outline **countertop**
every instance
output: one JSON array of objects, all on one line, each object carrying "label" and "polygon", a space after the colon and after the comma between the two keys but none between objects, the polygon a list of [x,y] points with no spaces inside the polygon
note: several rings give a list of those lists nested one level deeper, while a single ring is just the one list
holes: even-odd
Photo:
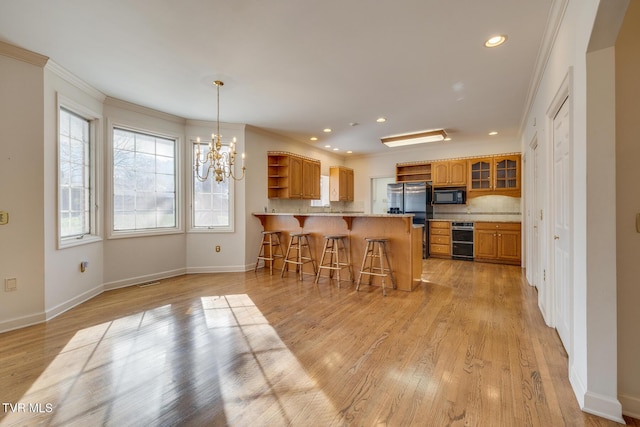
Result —
[{"label": "countertop", "polygon": [[427,220],[430,222],[432,221],[453,222],[487,222],[492,223],[490,222],[511,223],[516,223],[520,224],[522,222],[521,220],[505,219],[483,218],[479,219],[475,218],[457,219],[437,218]]},{"label": "countertop", "polygon": [[384,218],[389,217],[406,218],[410,218],[414,216],[414,214],[368,214],[360,212],[326,212],[328,213],[320,212],[254,212],[253,215],[256,216],[315,216],[338,217],[379,217]]}]

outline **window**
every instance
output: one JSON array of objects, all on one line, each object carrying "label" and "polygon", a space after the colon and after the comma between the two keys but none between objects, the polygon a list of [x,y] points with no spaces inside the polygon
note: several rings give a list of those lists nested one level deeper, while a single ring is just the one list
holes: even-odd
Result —
[{"label": "window", "polygon": [[[197,178],[194,169],[193,173],[192,216],[192,224],[194,229],[205,230],[228,231],[232,231],[232,213],[231,204],[233,186],[229,185],[231,180],[228,179],[222,182],[216,182],[215,177],[210,175],[206,181],[202,182]],[[208,144],[200,143],[200,150],[201,156],[209,150]],[[197,143],[193,143],[193,159],[195,159]],[[221,152],[228,152],[230,147],[222,145]],[[200,174],[203,175],[206,173],[206,167],[201,167]]]},{"label": "window", "polygon": [[64,107],[58,107],[58,211],[59,233],[59,247],[70,246],[91,241],[91,236],[96,237],[98,233],[95,204],[95,161],[94,157],[95,145],[95,127],[96,119],[88,119]]},{"label": "window", "polygon": [[120,128],[113,128],[113,232],[143,232],[174,229],[178,227],[176,208],[176,148],[177,144],[176,140]]},{"label": "window", "polygon": [[321,175],[320,187],[321,199],[315,200],[311,200],[310,205],[313,207],[326,207],[330,206],[329,195],[329,187],[330,183],[329,176],[325,175]]}]

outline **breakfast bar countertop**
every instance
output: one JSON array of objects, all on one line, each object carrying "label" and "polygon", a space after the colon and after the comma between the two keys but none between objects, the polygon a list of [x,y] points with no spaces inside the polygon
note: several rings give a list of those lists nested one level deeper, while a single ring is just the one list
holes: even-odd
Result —
[{"label": "breakfast bar countertop", "polygon": [[337,216],[366,217],[413,217],[415,214],[369,214],[362,212],[353,212],[346,211],[342,212],[254,212],[253,214],[254,216],[265,215],[281,215],[304,216]]},{"label": "breakfast bar countertop", "polygon": [[[265,231],[278,231],[282,233],[282,241],[288,241],[292,233],[304,231],[308,236],[313,256],[316,261],[321,259],[325,236],[333,234],[341,234],[346,236],[354,279],[358,277],[366,249],[366,238],[374,237],[388,239],[388,254],[398,290],[410,292],[421,283],[422,263],[422,239],[424,225],[414,226],[413,221],[414,214],[367,214],[359,212],[256,212],[252,215],[259,219]],[[379,286],[378,282],[373,285]]]}]

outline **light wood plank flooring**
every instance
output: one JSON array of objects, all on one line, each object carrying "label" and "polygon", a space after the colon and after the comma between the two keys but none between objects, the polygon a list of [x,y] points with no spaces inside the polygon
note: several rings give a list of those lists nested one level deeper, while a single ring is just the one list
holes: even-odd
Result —
[{"label": "light wood plank flooring", "polygon": [[[393,426],[612,426],[616,423],[580,412],[567,379],[567,357],[555,331],[546,327],[536,306],[536,291],[525,283],[520,267],[431,259],[424,262],[423,284],[412,293],[392,290],[384,298],[379,287],[363,285],[357,294],[354,286],[343,282],[341,289],[325,278],[316,286],[310,276],[301,282],[291,272],[283,279],[266,271],[182,276],[147,287],[132,287],[106,292],[47,323],[0,335],[0,425],[93,426],[193,425],[272,426],[388,425]],[[637,420],[628,419],[629,424],[640,426]]]}]

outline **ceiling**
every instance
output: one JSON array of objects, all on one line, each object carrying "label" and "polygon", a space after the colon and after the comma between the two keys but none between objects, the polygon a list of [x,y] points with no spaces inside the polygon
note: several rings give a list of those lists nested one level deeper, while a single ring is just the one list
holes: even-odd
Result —
[{"label": "ceiling", "polygon": [[[189,119],[216,120],[214,79],[224,81],[220,96],[220,121],[245,123],[319,147],[330,145],[341,155],[352,149],[354,155],[395,150],[381,144],[380,137],[444,127],[452,138],[449,144],[486,141],[490,138],[515,140],[518,136],[542,40],[553,0],[382,0],[374,2],[369,0],[207,0],[24,0],[0,2],[0,40],[46,56],[106,95]],[[489,50],[483,42],[494,34],[507,34],[506,44]],[[377,117],[387,117],[386,123],[376,123]],[[489,131],[498,131],[498,136],[488,137]]]}]

